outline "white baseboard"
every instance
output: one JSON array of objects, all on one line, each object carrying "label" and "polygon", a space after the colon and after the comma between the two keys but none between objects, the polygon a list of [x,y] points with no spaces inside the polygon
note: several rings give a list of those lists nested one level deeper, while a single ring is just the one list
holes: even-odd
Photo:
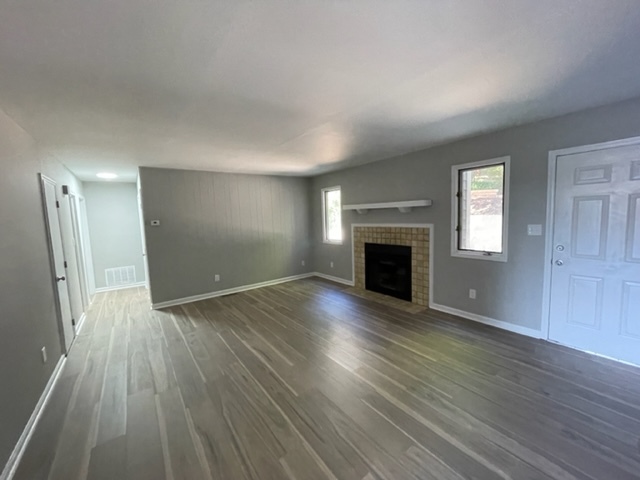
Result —
[{"label": "white baseboard", "polygon": [[131,284],[130,284],[112,287],[104,287],[96,288],[95,293],[101,293],[105,292],[125,289],[143,286],[146,286],[146,282],[139,282]]},{"label": "white baseboard", "polygon": [[564,343],[555,340],[549,339],[545,339],[550,343],[584,353],[598,357],[608,360],[613,361],[630,366],[635,367],[640,367],[640,364],[621,359],[615,357],[592,351],[579,347]]},{"label": "white baseboard", "polygon": [[488,325],[538,339],[543,338],[541,331],[498,320],[488,317],[468,312],[447,306],[431,303],[429,308],[443,312]]},{"label": "white baseboard", "polygon": [[231,288],[183,298],[162,302],[152,304],[152,309],[159,309],[194,302],[245,291],[254,289],[288,282],[310,277],[314,275],[312,272],[303,274],[286,277],[248,285]]},{"label": "white baseboard", "polygon": [[63,355],[60,358],[39,400],[14,448],[12,453],[0,476],[0,480],[11,480],[15,473],[22,457],[25,451],[29,441],[48,402],[51,394],[56,384],[60,374],[64,367],[67,357]]},{"label": "white baseboard", "polygon": [[75,333],[77,337],[79,335],[81,330],[84,325],[86,318],[86,313],[83,312],[77,324],[77,328]]},{"label": "white baseboard", "polygon": [[349,286],[354,286],[354,282],[349,280],[344,279],[342,278],[329,275],[318,272],[313,272],[313,276],[315,276],[331,281]]}]

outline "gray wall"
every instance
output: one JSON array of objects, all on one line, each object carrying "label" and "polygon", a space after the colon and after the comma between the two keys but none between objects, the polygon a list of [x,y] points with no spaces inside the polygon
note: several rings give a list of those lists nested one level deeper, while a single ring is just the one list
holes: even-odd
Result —
[{"label": "gray wall", "polygon": [[[309,181],[302,178],[231,174],[164,169],[140,168],[140,174],[151,294],[153,303],[157,303],[295,275],[310,271],[309,228]],[[150,221],[156,219],[161,221],[160,227],[150,227]],[[220,274],[220,282],[214,282],[214,274]],[[300,265],[304,259],[307,266]]]},{"label": "gray wall", "polygon": [[[527,224],[545,224],[546,207],[548,152],[557,149],[607,141],[640,135],[640,99],[621,103],[481,136],[395,158],[316,177],[312,181],[312,193],[314,266],[316,271],[352,280],[350,223],[434,223],[434,303],[535,329],[541,326],[542,289],[544,264],[544,236],[530,237],[526,235]],[[511,155],[511,194],[509,224],[509,257],[507,263],[450,257],[451,225],[451,165]],[[346,236],[342,246],[322,244],[321,187],[341,185],[343,204],[408,200],[430,198],[434,201],[433,207],[416,209],[408,214],[401,214],[397,210],[371,211],[364,216],[344,211],[343,224]],[[468,298],[469,288],[476,288],[478,297],[475,301]],[[335,266],[332,270],[328,265],[332,260]]]},{"label": "gray wall", "polygon": [[93,262],[96,288],[106,288],[105,269],[109,268],[134,265],[136,272],[136,282],[145,282],[145,276],[137,196],[137,188],[135,183],[108,182],[84,182],[84,189]]},{"label": "gray wall", "polygon": [[[58,183],[58,195],[61,201],[61,222],[66,245],[71,233],[67,227],[70,223],[70,217],[60,190],[62,184],[68,184],[81,192],[77,179],[54,159],[39,152],[35,143],[24,131],[0,110],[0,303],[2,310],[0,317],[0,470],[4,466],[46,385],[61,354],[61,345],[55,308],[53,288],[38,173],[44,172]],[[42,364],[40,350],[45,345],[50,359],[46,364]],[[70,279],[71,286],[78,280]]]}]

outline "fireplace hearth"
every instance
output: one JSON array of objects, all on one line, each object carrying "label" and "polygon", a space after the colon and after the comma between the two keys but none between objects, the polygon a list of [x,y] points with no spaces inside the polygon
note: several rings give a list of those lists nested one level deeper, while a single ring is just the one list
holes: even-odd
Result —
[{"label": "fireplace hearth", "polygon": [[408,301],[412,301],[412,280],[411,247],[407,246],[370,243],[365,243],[365,289]]}]

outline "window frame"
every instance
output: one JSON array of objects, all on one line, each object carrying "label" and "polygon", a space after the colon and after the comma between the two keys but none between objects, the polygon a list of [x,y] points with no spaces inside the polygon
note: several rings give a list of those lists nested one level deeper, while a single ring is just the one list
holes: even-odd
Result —
[{"label": "window frame", "polygon": [[[336,186],[321,188],[322,208],[322,216],[323,238],[323,243],[327,244],[336,245],[342,245],[344,240],[344,231],[342,227],[342,204],[341,185]],[[328,212],[326,206],[326,200],[327,192],[338,191],[340,192],[340,217],[341,239],[338,241],[329,239],[327,233],[327,218]]]},{"label": "window frame", "polygon": [[[503,262],[507,262],[508,258],[508,241],[509,207],[510,164],[511,156],[504,156],[485,160],[456,165],[452,166],[452,185],[451,196],[452,202],[451,245],[451,256],[454,257]],[[460,218],[460,198],[459,194],[460,182],[460,172],[466,170],[497,165],[504,164],[503,210],[502,229],[502,245],[503,249],[502,253],[497,253],[473,250],[464,250],[459,248],[460,238],[459,224]]]}]

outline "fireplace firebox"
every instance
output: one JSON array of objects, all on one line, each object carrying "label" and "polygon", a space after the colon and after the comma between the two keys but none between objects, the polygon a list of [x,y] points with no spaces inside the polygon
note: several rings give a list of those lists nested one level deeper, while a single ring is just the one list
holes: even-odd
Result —
[{"label": "fireplace firebox", "polygon": [[406,246],[370,243],[365,243],[365,289],[395,297],[403,300],[412,301],[412,280],[411,257],[411,247]]}]

